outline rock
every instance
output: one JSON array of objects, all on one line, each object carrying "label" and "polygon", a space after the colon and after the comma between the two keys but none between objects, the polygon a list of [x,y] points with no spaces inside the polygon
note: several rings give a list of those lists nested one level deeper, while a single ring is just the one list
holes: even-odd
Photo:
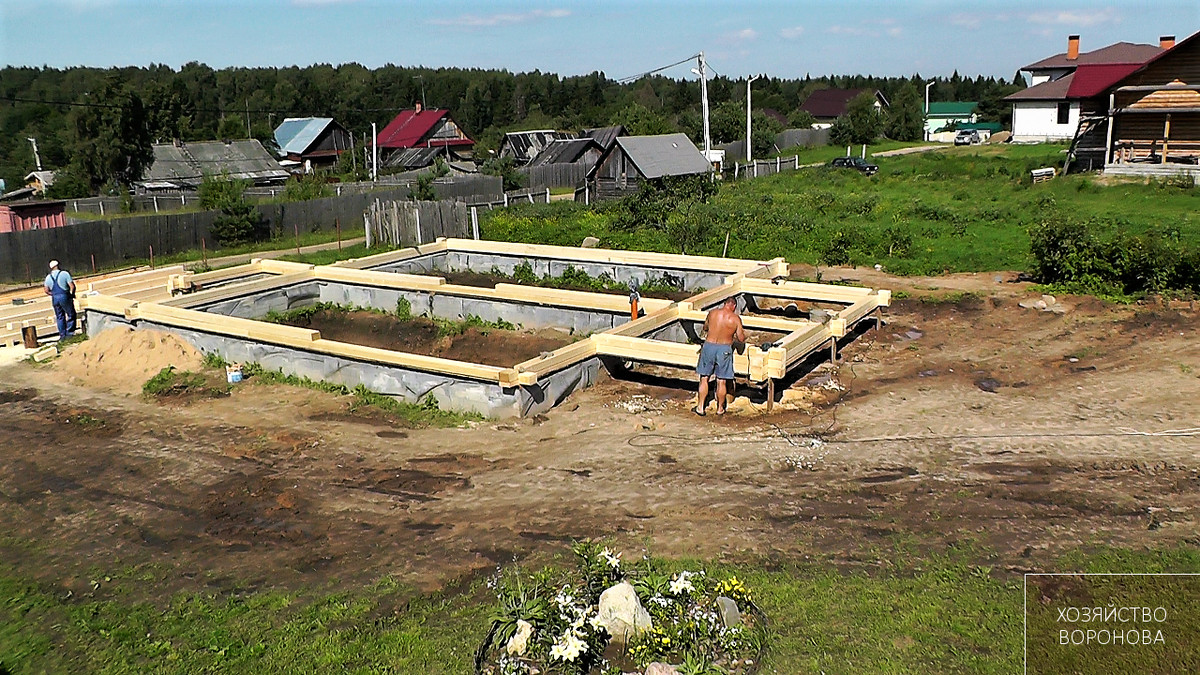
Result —
[{"label": "rock", "polygon": [[1041,302],[1047,307],[1051,307],[1057,304],[1057,300],[1054,296],[1050,295],[1043,294],[1041,297]]},{"label": "rock", "polygon": [[533,625],[524,620],[517,620],[517,630],[507,643],[505,649],[509,655],[518,656],[523,656],[526,652],[529,638],[533,635]]},{"label": "rock", "polygon": [[724,624],[727,628],[731,628],[740,625],[741,621],[741,613],[736,602],[732,599],[724,596],[717,596],[716,601]]},{"label": "rock", "polygon": [[672,665],[660,662],[653,662],[649,664],[644,672],[644,675],[679,675],[678,669]]},{"label": "rock", "polygon": [[815,308],[809,311],[809,320],[815,323],[827,323],[832,317],[832,313],[826,310]]},{"label": "rock", "polygon": [[599,246],[600,241],[597,237],[589,236],[584,239],[582,243],[581,248],[595,248]]},{"label": "rock", "polygon": [[598,605],[597,623],[608,631],[614,641],[624,644],[632,636],[652,628],[652,619],[640,602],[632,585],[628,582],[624,581],[607,589],[601,594]]}]

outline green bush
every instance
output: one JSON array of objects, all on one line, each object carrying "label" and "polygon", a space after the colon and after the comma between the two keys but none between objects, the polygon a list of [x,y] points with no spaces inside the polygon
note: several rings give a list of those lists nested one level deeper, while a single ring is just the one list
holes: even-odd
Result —
[{"label": "green bush", "polygon": [[244,190],[250,186],[250,181],[231,179],[226,176],[217,177],[207,174],[199,187],[198,192],[201,207],[207,210],[220,210],[223,214],[216,218],[210,228],[210,233],[222,246],[230,246],[268,239],[269,233],[266,222],[254,206],[244,200]]}]

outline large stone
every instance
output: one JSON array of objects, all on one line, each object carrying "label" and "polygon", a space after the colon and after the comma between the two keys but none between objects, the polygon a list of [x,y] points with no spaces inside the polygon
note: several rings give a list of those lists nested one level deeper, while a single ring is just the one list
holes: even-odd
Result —
[{"label": "large stone", "polygon": [[732,599],[724,596],[718,596],[716,600],[723,622],[726,627],[731,628],[740,625],[741,621],[741,613],[736,602]]},{"label": "large stone", "polygon": [[628,582],[622,582],[607,589],[601,594],[598,605],[597,623],[608,631],[614,641],[624,644],[633,636],[652,628],[652,619],[640,602],[632,585]]},{"label": "large stone", "polygon": [[679,675],[679,670],[674,666],[666,663],[658,662],[649,663],[643,675]]},{"label": "large stone", "polygon": [[600,245],[600,240],[593,236],[589,236],[584,239],[582,243],[581,248],[596,248]]}]

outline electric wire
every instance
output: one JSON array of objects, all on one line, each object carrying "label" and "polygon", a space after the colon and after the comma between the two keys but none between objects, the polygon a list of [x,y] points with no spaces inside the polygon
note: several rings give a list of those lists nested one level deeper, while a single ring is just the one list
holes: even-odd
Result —
[{"label": "electric wire", "polygon": [[624,84],[630,82],[636,81],[642,78],[686,63],[699,57],[699,54],[695,54],[672,64],[651,70],[636,75],[628,76],[614,81],[620,84]]}]

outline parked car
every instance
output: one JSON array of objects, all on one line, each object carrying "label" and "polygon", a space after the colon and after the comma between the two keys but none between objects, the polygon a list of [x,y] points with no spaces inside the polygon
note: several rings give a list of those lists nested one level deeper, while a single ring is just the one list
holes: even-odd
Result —
[{"label": "parked car", "polygon": [[977,130],[959,130],[956,134],[954,140],[954,145],[974,145],[979,144],[983,141]]},{"label": "parked car", "polygon": [[879,166],[867,162],[863,159],[858,157],[838,157],[831,161],[829,166],[833,168],[847,168],[856,170],[868,176],[873,175],[878,171]]}]

